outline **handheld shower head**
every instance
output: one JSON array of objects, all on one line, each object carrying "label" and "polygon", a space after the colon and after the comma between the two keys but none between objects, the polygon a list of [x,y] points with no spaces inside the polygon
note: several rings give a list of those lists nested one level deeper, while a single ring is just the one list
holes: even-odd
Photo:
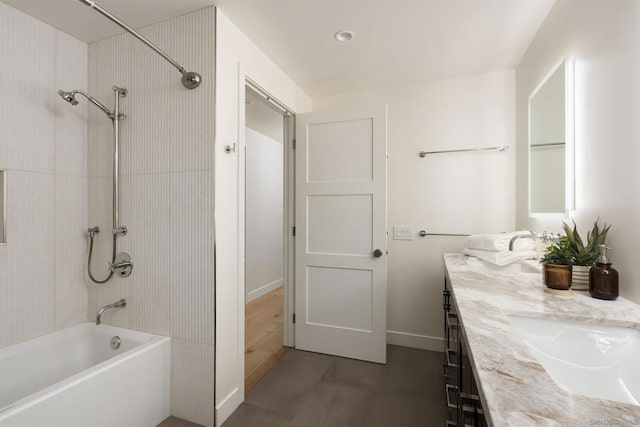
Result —
[{"label": "handheld shower head", "polygon": [[[76,95],[79,94],[83,96],[92,103],[103,111],[108,116],[113,119],[114,117],[112,112],[103,104],[91,96],[86,93],[82,91],[77,89],[70,92],[67,92],[60,89],[58,93],[61,97],[72,105],[78,105],[79,103],[76,98]],[[126,89],[117,88],[121,92],[126,95]]]},{"label": "handheld shower head", "polygon": [[66,101],[70,103],[75,106],[79,103],[75,97],[75,94],[72,92],[67,92],[60,89],[59,91],[58,89],[58,94]]}]

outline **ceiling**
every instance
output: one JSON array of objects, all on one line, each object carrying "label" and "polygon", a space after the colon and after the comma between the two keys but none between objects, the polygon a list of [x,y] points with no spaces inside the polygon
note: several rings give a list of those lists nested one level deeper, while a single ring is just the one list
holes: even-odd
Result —
[{"label": "ceiling", "polygon": [[[513,68],[517,65],[555,0],[95,0],[99,4],[135,29],[215,4],[308,94],[318,96],[337,94],[489,72]],[[85,42],[93,42],[121,33],[122,29],[77,0],[0,0]],[[347,43],[339,43],[333,38],[336,32],[345,29],[355,31],[355,39]]]},{"label": "ceiling", "polygon": [[[104,39],[123,32],[121,28],[77,0],[0,0],[5,3],[57,28],[87,43]],[[133,28],[138,28],[197,10],[214,4],[214,0],[96,0],[96,3],[122,20]]]},{"label": "ceiling", "polygon": [[[276,63],[311,96],[330,95],[489,72],[514,68],[520,60],[555,0],[216,0],[217,4],[226,15]],[[347,43],[339,43],[333,38],[336,32],[345,29],[355,31],[355,39]]]}]

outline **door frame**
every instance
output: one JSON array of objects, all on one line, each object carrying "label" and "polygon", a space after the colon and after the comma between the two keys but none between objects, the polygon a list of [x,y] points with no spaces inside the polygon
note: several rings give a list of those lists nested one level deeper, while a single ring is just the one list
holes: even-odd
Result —
[{"label": "door frame", "polygon": [[238,330],[238,346],[242,351],[238,352],[239,364],[242,375],[240,382],[244,401],[245,331],[245,314],[244,307],[246,295],[245,267],[246,263],[246,208],[245,204],[246,190],[246,110],[245,103],[247,86],[284,111],[283,162],[283,233],[283,287],[285,300],[283,306],[283,345],[291,347],[295,347],[293,315],[295,311],[294,286],[295,260],[295,243],[293,232],[295,217],[295,153],[294,149],[295,127],[295,112],[270,94],[268,90],[262,87],[246,74],[240,65],[238,72],[238,132],[237,136],[238,174],[238,211],[239,215],[238,230],[238,298],[242,303],[238,312],[237,326]]}]

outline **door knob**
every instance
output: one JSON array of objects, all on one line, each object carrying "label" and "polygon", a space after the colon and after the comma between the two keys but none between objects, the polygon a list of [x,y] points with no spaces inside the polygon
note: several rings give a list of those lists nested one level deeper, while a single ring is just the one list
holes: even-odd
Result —
[{"label": "door knob", "polygon": [[373,253],[374,257],[381,257],[383,255],[383,251],[380,249],[375,249]]}]

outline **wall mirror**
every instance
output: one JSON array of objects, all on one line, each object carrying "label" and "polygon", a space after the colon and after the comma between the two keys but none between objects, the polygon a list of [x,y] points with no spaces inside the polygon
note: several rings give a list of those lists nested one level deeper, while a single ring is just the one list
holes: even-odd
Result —
[{"label": "wall mirror", "polygon": [[6,245],[6,170],[0,170],[0,245]]},{"label": "wall mirror", "polygon": [[529,137],[528,141],[529,153],[529,216],[552,215],[567,215],[573,208],[573,71],[571,61],[564,60],[555,67],[530,95],[528,105]]}]

